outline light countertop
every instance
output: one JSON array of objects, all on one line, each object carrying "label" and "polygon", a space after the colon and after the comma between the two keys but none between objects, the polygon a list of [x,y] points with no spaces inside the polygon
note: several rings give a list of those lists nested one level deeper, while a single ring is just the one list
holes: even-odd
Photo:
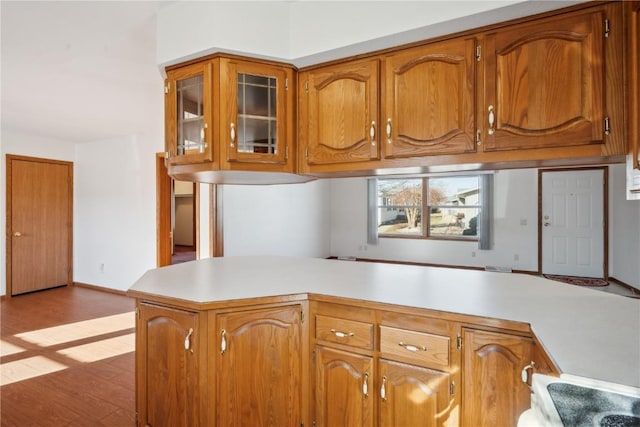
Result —
[{"label": "light countertop", "polygon": [[549,280],[531,275],[379,263],[358,262],[296,257],[252,256],[212,258],[165,267],[148,271],[129,290],[135,296],[154,295],[201,304],[278,296],[315,294],[426,309],[528,323],[544,348],[563,373],[640,388],[640,300]]}]

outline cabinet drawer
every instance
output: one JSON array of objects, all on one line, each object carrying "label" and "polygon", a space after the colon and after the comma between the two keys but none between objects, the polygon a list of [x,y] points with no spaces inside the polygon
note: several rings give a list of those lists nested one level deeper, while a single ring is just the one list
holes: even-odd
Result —
[{"label": "cabinet drawer", "polygon": [[392,358],[397,357],[423,366],[440,368],[449,366],[449,358],[450,338],[446,336],[436,335],[385,326],[380,326],[380,350],[383,357]]},{"label": "cabinet drawer", "polygon": [[316,339],[331,342],[348,345],[354,347],[365,349],[373,349],[373,324],[319,315],[316,315]]}]

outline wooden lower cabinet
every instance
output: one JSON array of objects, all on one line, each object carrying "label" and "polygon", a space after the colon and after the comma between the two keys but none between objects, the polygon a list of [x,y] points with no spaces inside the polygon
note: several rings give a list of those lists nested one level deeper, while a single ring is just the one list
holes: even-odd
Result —
[{"label": "wooden lower cabinet", "polygon": [[451,400],[450,395],[450,377],[449,373],[386,360],[379,360],[379,373],[377,377],[380,384],[379,390],[380,400],[378,415],[378,425],[386,427],[399,426],[442,426],[457,425],[457,415],[454,407],[450,404]]},{"label": "wooden lower cabinet", "polygon": [[145,303],[139,303],[138,308],[136,343],[137,425],[155,427],[193,426],[206,425],[207,416],[201,399],[202,393],[200,389],[200,370],[207,348],[202,343],[199,314],[195,312],[187,311]]},{"label": "wooden lower cabinet", "polygon": [[502,333],[463,328],[463,366],[462,426],[515,426],[521,413],[530,407],[530,390],[527,384],[522,381],[521,374],[524,368],[533,361],[535,354],[535,345],[531,338]]},{"label": "wooden lower cabinet", "polygon": [[140,299],[137,304],[136,365],[136,406],[138,426],[324,426],[436,426],[440,427],[471,426],[516,426],[519,415],[530,406],[530,390],[520,374],[534,362],[536,373],[558,374],[523,325],[501,321],[505,327],[513,327],[514,331],[484,327],[482,321],[462,325],[456,316],[440,317],[437,313],[405,314],[402,307],[384,310],[309,301],[210,309],[182,309]]},{"label": "wooden lower cabinet", "polygon": [[293,305],[259,310],[233,311],[216,315],[217,337],[215,348],[220,352],[215,368],[216,397],[215,401],[216,413],[215,418],[217,426],[299,426],[302,419],[302,350],[301,305]]},{"label": "wooden lower cabinet", "polygon": [[316,426],[374,426],[374,401],[376,397],[374,385],[374,370],[372,357],[319,346],[314,350],[315,376],[315,420]]}]

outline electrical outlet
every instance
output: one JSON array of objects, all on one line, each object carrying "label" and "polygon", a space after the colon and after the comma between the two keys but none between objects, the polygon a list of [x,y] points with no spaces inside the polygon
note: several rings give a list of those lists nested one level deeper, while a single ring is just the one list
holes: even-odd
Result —
[{"label": "electrical outlet", "polygon": [[101,263],[99,267],[101,273],[104,273],[105,268],[105,264],[103,263]]},{"label": "electrical outlet", "polygon": [[476,252],[474,251],[471,252],[471,257],[476,257]]},{"label": "electrical outlet", "polygon": [[519,261],[519,254],[514,254],[514,255],[513,257],[514,261]]}]

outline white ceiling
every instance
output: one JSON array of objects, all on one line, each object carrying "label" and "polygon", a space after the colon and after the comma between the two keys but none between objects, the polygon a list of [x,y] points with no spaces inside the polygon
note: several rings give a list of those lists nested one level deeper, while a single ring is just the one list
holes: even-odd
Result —
[{"label": "white ceiling", "polygon": [[149,103],[162,103],[162,78],[155,61],[156,12],[164,3],[140,1],[115,1],[93,2],[52,1],[34,2],[2,0],[0,4],[1,24],[1,87],[1,129],[45,136],[70,142],[84,142],[144,132],[150,121],[143,116],[145,111],[158,111],[158,106]]}]

